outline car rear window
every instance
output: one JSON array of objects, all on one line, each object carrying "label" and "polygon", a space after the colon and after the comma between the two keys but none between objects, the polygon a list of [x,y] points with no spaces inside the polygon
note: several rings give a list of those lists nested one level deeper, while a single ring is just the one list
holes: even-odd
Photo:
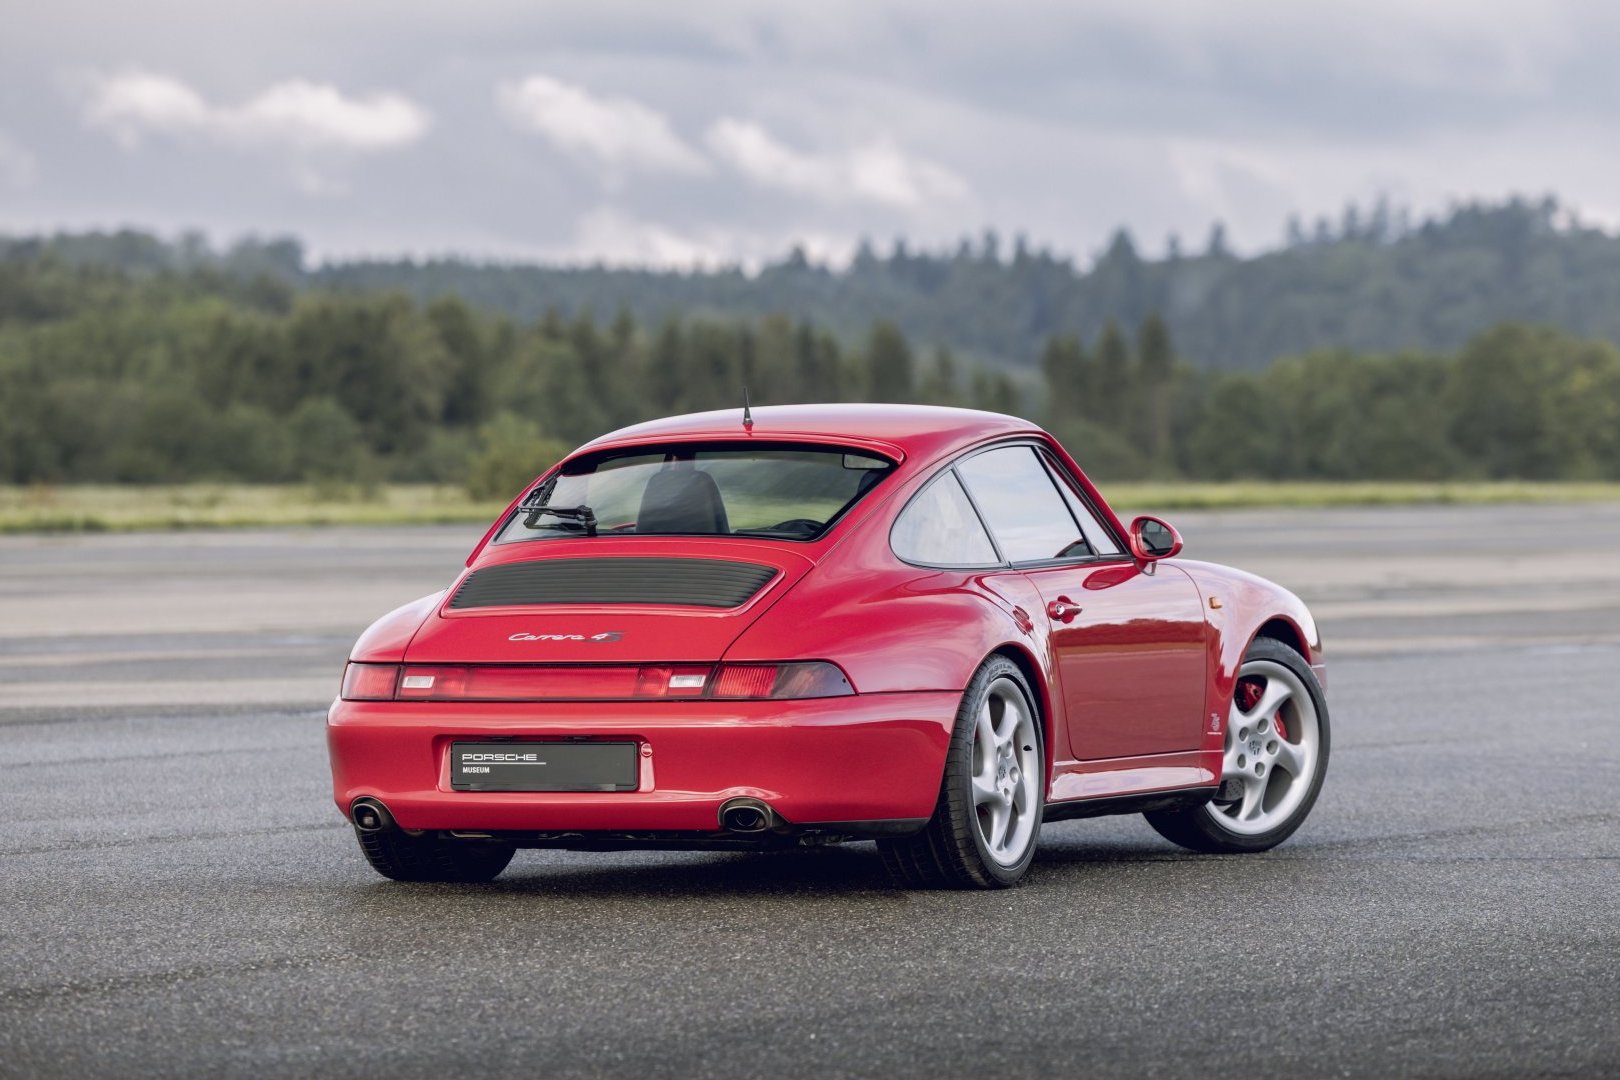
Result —
[{"label": "car rear window", "polygon": [[598,452],[567,462],[561,472],[531,492],[498,533],[495,543],[597,536],[675,535],[729,535],[795,541],[814,540],[893,472],[894,462],[863,450],[828,446],[748,443],[683,443]]}]

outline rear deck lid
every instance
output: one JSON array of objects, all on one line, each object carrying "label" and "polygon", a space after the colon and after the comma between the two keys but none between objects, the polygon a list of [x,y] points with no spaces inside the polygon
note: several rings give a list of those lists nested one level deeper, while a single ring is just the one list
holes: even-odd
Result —
[{"label": "rear deck lid", "polygon": [[595,538],[508,546],[490,550],[452,586],[439,610],[424,623],[407,649],[407,661],[425,663],[542,663],[701,662],[718,660],[733,641],[814,565],[810,559],[785,545],[737,540],[672,540]]}]

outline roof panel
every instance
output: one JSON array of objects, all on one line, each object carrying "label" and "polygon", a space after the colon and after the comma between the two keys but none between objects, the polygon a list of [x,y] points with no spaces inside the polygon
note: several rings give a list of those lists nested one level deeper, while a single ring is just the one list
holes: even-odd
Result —
[{"label": "roof panel", "polygon": [[[909,456],[927,457],[992,436],[1040,430],[1031,422],[1003,414],[964,409],[916,405],[867,404],[818,404],[753,407],[753,437],[783,437],[802,435],[841,437],[894,444]],[[738,408],[674,416],[627,427],[601,436],[587,445],[597,447],[623,441],[640,441],[650,438],[749,437],[742,424],[743,410]]]}]

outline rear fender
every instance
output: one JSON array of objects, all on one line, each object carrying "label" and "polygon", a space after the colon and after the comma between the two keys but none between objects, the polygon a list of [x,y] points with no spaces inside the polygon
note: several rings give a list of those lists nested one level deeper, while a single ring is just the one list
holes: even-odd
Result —
[{"label": "rear fender", "polygon": [[446,594],[441,590],[408,603],[381,617],[364,631],[351,650],[350,659],[360,662],[400,662],[404,659],[407,647],[425,620],[436,610]]},{"label": "rear fender", "polygon": [[889,550],[886,528],[867,528],[849,538],[736,639],[723,657],[728,661],[829,660],[842,666],[859,694],[941,691],[962,692],[989,654],[1000,651],[1021,657],[1046,719],[1051,754],[1067,754],[1064,728],[1052,706],[1052,661],[1045,635],[1038,633],[1030,612],[1041,612],[1043,603],[1031,584],[1019,574],[1005,571],[923,569],[900,563]]}]

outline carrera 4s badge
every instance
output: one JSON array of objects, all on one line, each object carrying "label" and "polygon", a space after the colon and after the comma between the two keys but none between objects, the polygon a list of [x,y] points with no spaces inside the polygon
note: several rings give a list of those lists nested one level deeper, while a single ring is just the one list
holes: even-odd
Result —
[{"label": "carrera 4s badge", "polygon": [[575,634],[536,634],[525,632],[520,632],[510,635],[508,640],[515,642],[582,642],[603,643],[616,642],[622,639],[624,633],[616,631],[608,631],[591,635]]}]

